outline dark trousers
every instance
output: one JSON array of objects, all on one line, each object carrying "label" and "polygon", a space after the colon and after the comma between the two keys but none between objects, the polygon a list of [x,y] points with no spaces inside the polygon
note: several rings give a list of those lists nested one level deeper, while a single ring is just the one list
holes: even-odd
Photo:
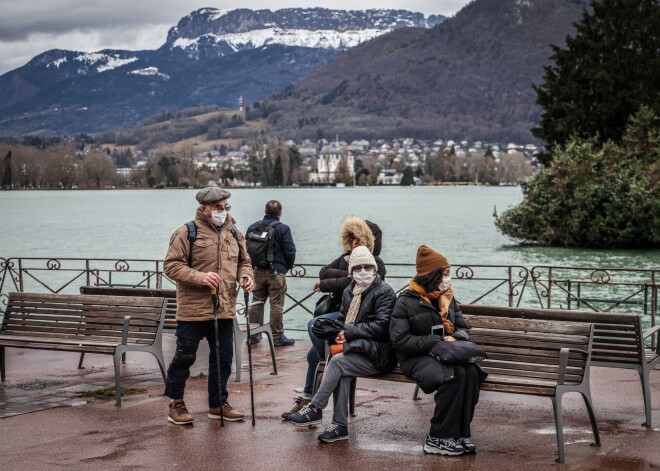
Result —
[{"label": "dark trousers", "polygon": [[479,397],[480,383],[478,368],[474,365],[464,366],[455,365],[455,379],[441,385],[438,389],[434,397],[436,405],[432,419],[429,435],[436,438],[452,438],[471,437],[470,426]]},{"label": "dark trousers", "polygon": [[[176,334],[177,338],[177,344],[175,354],[168,368],[165,395],[174,400],[183,399],[186,381],[190,375],[190,369],[196,359],[196,354],[201,340],[206,338],[209,345],[208,402],[210,409],[220,405],[215,347],[215,335],[214,320],[197,322],[177,322]],[[227,403],[228,394],[227,383],[230,376],[233,357],[233,340],[234,328],[233,319],[218,319],[218,329],[220,368],[222,383],[222,403]]]}]

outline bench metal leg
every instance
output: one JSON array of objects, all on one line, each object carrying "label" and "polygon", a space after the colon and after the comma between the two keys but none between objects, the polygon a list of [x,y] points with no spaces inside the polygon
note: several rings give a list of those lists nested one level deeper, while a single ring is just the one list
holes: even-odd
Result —
[{"label": "bench metal leg", "polygon": [[353,377],[351,381],[350,387],[349,404],[349,412],[351,417],[355,417],[355,403],[356,387],[357,377]]},{"label": "bench metal leg", "polygon": [[421,400],[420,396],[419,398],[419,393],[420,389],[418,385],[416,385],[413,397],[413,400],[416,401]]},{"label": "bench metal leg", "polygon": [[78,369],[84,369],[83,362],[85,354],[84,352],[81,352],[79,360]]},{"label": "bench metal leg", "polygon": [[652,427],[652,409],[650,389],[650,369],[646,365],[642,365],[638,372],[640,376],[645,410],[645,422],[641,425],[644,425],[648,427]]},{"label": "bench metal leg", "polygon": [[121,395],[122,391],[121,387],[120,368],[120,361],[122,356],[123,350],[121,347],[118,347],[113,356],[114,367],[115,377],[116,401],[115,406],[121,406]]},{"label": "bench metal leg", "polygon": [[242,334],[241,330],[235,328],[234,335],[234,350],[236,374],[235,375],[235,382],[241,382],[242,362],[242,345],[243,341],[247,336]]},{"label": "bench metal leg", "polygon": [[564,463],[564,451],[563,428],[562,420],[561,399],[561,393],[557,393],[557,395],[551,397],[553,407],[555,422],[557,439],[558,451],[558,456],[557,463]]},{"label": "bench metal leg", "polygon": [[0,379],[4,382],[6,378],[5,373],[5,347],[0,347]]},{"label": "bench metal leg", "polygon": [[277,369],[275,351],[274,345],[274,341],[272,337],[272,332],[268,331],[263,332],[266,334],[269,344],[271,355],[273,370],[272,375],[277,375]]},{"label": "bench metal leg", "polygon": [[126,362],[126,353],[122,354],[122,363],[125,364]]},{"label": "bench metal leg", "polygon": [[594,437],[594,445],[599,446],[601,445],[598,427],[594,411],[592,405],[592,401],[589,393],[581,393],[585,402],[586,407],[588,412]]}]

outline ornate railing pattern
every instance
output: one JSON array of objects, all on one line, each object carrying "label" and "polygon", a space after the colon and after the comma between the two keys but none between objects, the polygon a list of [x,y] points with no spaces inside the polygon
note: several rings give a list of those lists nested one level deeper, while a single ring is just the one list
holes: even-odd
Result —
[{"label": "ornate railing pattern", "polygon": [[[457,299],[461,302],[508,306],[523,306],[547,308],[578,309],[611,312],[635,312],[644,314],[644,325],[655,325],[658,308],[658,282],[660,268],[647,270],[552,266],[534,266],[457,264],[452,267],[452,277]],[[61,292],[77,293],[81,285],[113,285],[158,288],[172,288],[175,284],[163,273],[163,262],[159,260],[120,259],[46,258],[24,258],[0,258],[0,316],[6,306],[8,292],[13,291]],[[287,328],[303,329],[320,294],[312,290],[322,264],[297,264],[288,274]],[[414,272],[414,264],[388,263],[386,281],[398,292],[404,289]]]}]

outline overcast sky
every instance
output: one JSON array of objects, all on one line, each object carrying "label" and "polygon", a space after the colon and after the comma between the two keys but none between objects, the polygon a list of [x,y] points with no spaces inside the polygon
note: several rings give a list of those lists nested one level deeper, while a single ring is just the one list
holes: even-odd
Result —
[{"label": "overcast sky", "polygon": [[0,0],[0,75],[25,64],[39,53],[55,48],[89,52],[108,48],[129,50],[156,49],[164,43],[169,28],[176,25],[180,18],[199,8],[210,7],[221,9],[248,8],[255,9],[276,9],[298,7],[319,7],[341,9],[361,9],[382,8],[403,9],[421,12],[427,16],[433,14],[452,16],[471,0],[242,0]]}]

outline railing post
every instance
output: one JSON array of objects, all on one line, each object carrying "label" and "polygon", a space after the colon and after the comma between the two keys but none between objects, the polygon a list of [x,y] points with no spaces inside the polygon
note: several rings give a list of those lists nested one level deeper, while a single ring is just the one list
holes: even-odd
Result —
[{"label": "railing post", "polygon": [[552,267],[548,267],[548,286],[547,295],[548,299],[547,304],[547,309],[551,309],[552,303],[551,305],[551,300],[552,280]]},{"label": "railing post", "polygon": [[87,286],[91,286],[91,277],[89,259],[85,259],[85,263],[86,279],[86,284]]},{"label": "railing post", "polygon": [[578,282],[577,289],[577,309],[580,309],[581,307],[581,287],[582,283]]},{"label": "railing post", "polygon": [[567,309],[570,310],[571,308],[571,281],[569,278],[567,281],[566,279],[567,291]]},{"label": "railing post", "polygon": [[22,264],[22,258],[18,258],[18,263],[19,271],[18,269],[19,279],[19,291],[24,291],[23,282],[23,278],[22,269],[23,271]]},{"label": "railing post", "polygon": [[512,268],[510,265],[508,268],[508,307],[512,307],[513,305],[513,296],[512,292],[513,288],[512,277]]}]

